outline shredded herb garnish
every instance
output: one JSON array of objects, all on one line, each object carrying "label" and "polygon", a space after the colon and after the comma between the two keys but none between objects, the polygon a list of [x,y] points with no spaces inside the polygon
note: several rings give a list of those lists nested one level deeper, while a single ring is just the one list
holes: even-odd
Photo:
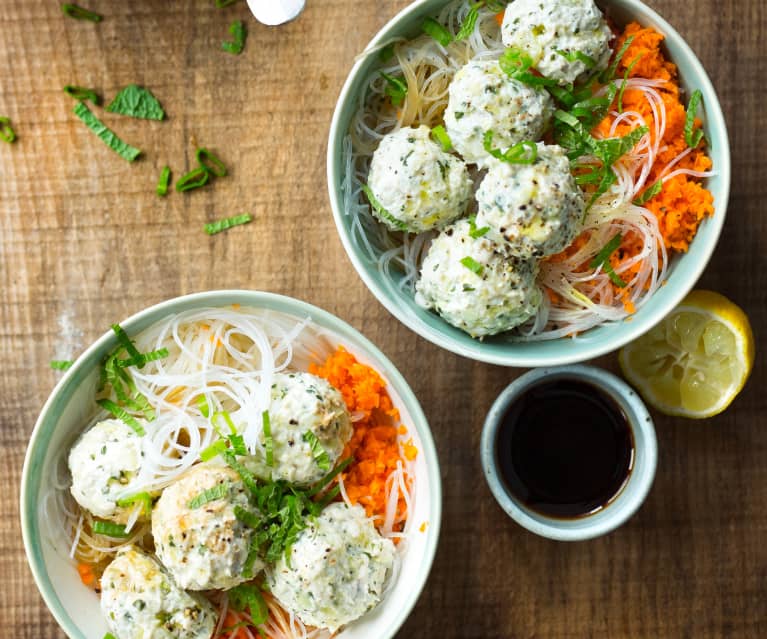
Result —
[{"label": "shredded herb garnish", "polygon": [[302,439],[309,444],[313,457],[319,468],[325,471],[330,470],[330,458],[316,435],[312,431],[307,431],[303,433]]},{"label": "shredded herb garnish", "polygon": [[484,271],[484,267],[478,262],[471,257],[468,256],[461,259],[460,263],[467,268],[479,276],[483,276],[482,275]]},{"label": "shredded herb garnish", "polygon": [[248,454],[247,448],[244,442],[244,437],[239,434],[232,434],[227,438],[231,446],[232,451],[237,455],[244,456]]},{"label": "shredded herb garnish", "polygon": [[702,129],[694,130],[695,119],[702,97],[701,91],[696,89],[692,95],[686,113],[684,132],[685,140],[689,148],[696,148],[704,136]]},{"label": "shredded herb garnish", "polygon": [[175,187],[177,192],[182,192],[203,187],[208,182],[210,175],[209,171],[204,167],[198,166],[177,180]]},{"label": "shredded herb garnish", "polygon": [[407,84],[400,79],[381,71],[380,74],[385,80],[387,84],[385,88],[385,93],[390,97],[391,101],[394,106],[400,106],[404,101],[408,92]]},{"label": "shredded herb garnish", "polygon": [[269,415],[268,411],[264,410],[262,414],[262,429],[264,437],[264,447],[265,451],[266,465],[270,467],[274,465],[274,448]]},{"label": "shredded herb garnish", "polygon": [[162,171],[158,180],[156,188],[157,195],[161,196],[165,196],[167,194],[169,186],[171,174],[171,170],[169,166],[165,166]]},{"label": "shredded herb garnish", "polygon": [[100,22],[103,18],[103,16],[74,4],[65,3],[61,5],[63,13],[69,17],[80,20],[87,20],[96,23]]},{"label": "shredded herb garnish", "polygon": [[209,235],[213,235],[221,232],[233,227],[246,224],[252,222],[252,216],[248,213],[218,220],[204,225],[205,232]]},{"label": "shredded herb garnish", "polygon": [[224,51],[234,55],[238,55],[241,54],[244,48],[247,36],[247,30],[243,21],[237,20],[230,25],[228,30],[234,41],[224,41],[221,43],[221,47]]},{"label": "shredded herb garnish", "polygon": [[101,104],[101,97],[92,89],[70,85],[64,85],[63,91],[68,95],[79,101],[90,101],[97,106]]},{"label": "shredded herb garnish", "polygon": [[453,40],[452,34],[441,24],[433,18],[427,16],[422,25],[422,30],[436,41],[443,46],[449,45]]},{"label": "shredded herb garnish", "polygon": [[123,141],[94,115],[83,102],[78,102],[74,109],[74,113],[108,146],[120,156],[129,161],[133,161],[140,155],[141,151]]},{"label": "shredded herb garnish", "polygon": [[590,268],[595,269],[601,266],[612,282],[617,286],[624,289],[627,285],[614,270],[610,262],[610,258],[615,251],[619,248],[622,241],[622,236],[619,232],[608,242],[589,264]]},{"label": "shredded herb garnish", "polygon": [[51,369],[65,371],[69,369],[75,362],[71,360],[51,360],[50,365]]},{"label": "shredded herb garnish", "polygon": [[207,400],[204,394],[197,397],[196,402],[201,413],[203,417],[208,418],[210,413],[210,408]]},{"label": "shredded herb garnish", "polygon": [[621,113],[623,112],[623,98],[628,81],[628,79],[633,69],[643,56],[643,54],[640,54],[629,64],[624,73],[622,82],[618,93],[617,108],[618,112]]},{"label": "shredded herb garnish", "polygon": [[212,152],[205,148],[198,148],[195,154],[199,165],[209,171],[213,175],[217,177],[223,177],[227,175],[227,169],[223,162]]},{"label": "shredded herb garnish", "polygon": [[408,230],[408,225],[394,217],[377,199],[368,185],[363,184],[362,189],[369,201],[371,205],[379,215],[388,221],[398,229],[407,232]]},{"label": "shredded herb garnish", "polygon": [[147,515],[151,513],[153,504],[152,496],[147,492],[142,492],[129,496],[117,500],[117,505],[121,507],[128,507],[137,503],[141,503],[143,513]]},{"label": "shredded herb garnish", "polygon": [[93,533],[107,536],[115,538],[126,538],[130,535],[126,532],[126,528],[124,525],[106,521],[99,520],[95,520],[92,525],[92,529]]},{"label": "shredded herb garnish", "polygon": [[618,67],[622,59],[636,37],[633,35],[627,37],[623,44],[616,54],[608,68],[600,75],[599,80],[601,83],[606,84],[614,79]]},{"label": "shredded herb garnish", "polygon": [[[222,411],[214,413],[211,422],[215,430],[220,436],[225,438],[236,433],[237,431],[235,426],[228,411]],[[229,429],[229,433],[224,432],[218,425],[221,418]]]},{"label": "shredded herb garnish", "polygon": [[485,235],[490,231],[490,227],[486,226],[481,228],[477,228],[476,224],[476,220],[474,214],[468,218],[470,227],[469,236],[475,239],[479,239]]},{"label": "shredded herb garnish", "polygon": [[509,47],[504,51],[499,60],[499,65],[504,72],[510,77],[531,86],[558,87],[557,81],[536,75],[530,71],[533,63],[532,57],[522,50],[514,47]]},{"label": "shredded herb garnish", "polygon": [[133,429],[137,435],[142,436],[145,434],[145,430],[137,420],[121,407],[111,400],[105,398],[96,400],[99,405]]},{"label": "shredded herb garnish", "polygon": [[523,141],[516,144],[511,147],[504,152],[492,147],[493,134],[493,130],[487,130],[483,137],[483,143],[485,151],[495,158],[501,161],[512,164],[533,164],[537,160],[538,154],[538,149],[536,143],[532,141]]},{"label": "shredded herb garnish", "polygon": [[633,200],[633,204],[640,206],[644,205],[646,203],[661,192],[663,183],[661,178],[654,183],[650,186],[645,189],[638,197]]},{"label": "shredded herb garnish", "polygon": [[443,125],[439,125],[431,129],[431,135],[441,146],[443,150],[447,152],[451,151],[453,147],[452,142]]},{"label": "shredded herb garnish", "polygon": [[470,36],[475,29],[479,14],[479,9],[485,5],[485,1],[480,1],[470,7],[470,9],[459,30],[455,37],[455,41],[460,41]]},{"label": "shredded herb garnish", "polygon": [[208,489],[204,490],[189,501],[187,505],[191,509],[196,509],[213,501],[219,500],[226,497],[231,487],[231,482],[223,482],[225,483],[218,484]]},{"label": "shredded herb garnish", "polygon": [[161,120],[165,119],[165,113],[160,103],[148,89],[139,86],[135,84],[131,84],[120,91],[110,104],[106,108],[107,111],[142,119]]},{"label": "shredded herb garnish", "polygon": [[250,616],[253,624],[257,626],[264,624],[267,620],[269,615],[269,610],[265,601],[260,591],[256,586],[248,584],[242,584],[231,589],[227,593],[229,602],[237,611],[242,611],[247,607],[250,612]]},{"label": "shredded herb garnish", "polygon": [[0,140],[1,140],[7,143],[11,143],[15,141],[17,136],[10,123],[10,119],[4,116],[0,116]]}]

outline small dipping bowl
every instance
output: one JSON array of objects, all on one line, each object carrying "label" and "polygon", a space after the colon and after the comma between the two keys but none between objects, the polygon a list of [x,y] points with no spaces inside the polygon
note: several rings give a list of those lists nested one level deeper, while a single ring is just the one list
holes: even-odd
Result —
[{"label": "small dipping bowl", "polygon": [[[510,384],[497,398],[485,419],[481,440],[481,461],[487,482],[496,500],[508,515],[526,529],[541,536],[560,541],[574,541],[590,539],[609,533],[627,521],[638,509],[648,494],[654,478],[657,464],[657,442],[652,418],[638,394],[624,382],[613,374],[593,366],[571,365],[536,369],[524,374]],[[498,454],[498,441],[501,427],[508,410],[529,390],[538,385],[559,381],[570,380],[591,385],[611,399],[624,415],[633,438],[633,463],[626,480],[616,494],[603,506],[594,512],[571,518],[554,517],[537,511],[511,492],[502,476]]]}]

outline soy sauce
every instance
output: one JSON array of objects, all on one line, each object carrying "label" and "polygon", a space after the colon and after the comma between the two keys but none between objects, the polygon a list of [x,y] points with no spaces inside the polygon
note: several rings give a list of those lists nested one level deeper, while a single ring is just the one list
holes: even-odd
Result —
[{"label": "soy sauce", "polygon": [[531,387],[514,402],[503,416],[496,440],[496,453],[502,479],[510,493],[533,510],[548,516],[566,519],[583,517],[603,508],[620,492],[632,471],[634,442],[628,419],[615,401],[595,386],[577,379],[560,378]]}]

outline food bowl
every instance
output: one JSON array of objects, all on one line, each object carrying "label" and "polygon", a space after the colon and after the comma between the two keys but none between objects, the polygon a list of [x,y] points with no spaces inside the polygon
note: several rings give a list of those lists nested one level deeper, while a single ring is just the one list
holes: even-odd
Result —
[{"label": "food bowl", "polygon": [[559,365],[584,361],[615,350],[647,331],[676,306],[693,287],[703,271],[714,250],[724,222],[730,186],[730,152],[725,122],[716,94],[704,69],[686,42],[661,16],[638,0],[596,0],[620,26],[634,20],[665,34],[664,51],[678,67],[680,85],[688,90],[700,89],[703,99],[703,127],[710,144],[708,151],[717,175],[707,178],[705,186],[713,194],[715,214],[701,223],[687,253],[676,255],[669,265],[666,281],[638,311],[626,319],[592,328],[573,337],[563,337],[546,341],[513,341],[502,335],[480,341],[443,321],[440,317],[416,304],[413,294],[398,287],[405,275],[393,269],[389,275],[354,242],[354,220],[345,205],[343,183],[349,168],[344,162],[344,143],[353,117],[363,100],[369,76],[379,64],[380,48],[396,38],[411,38],[420,34],[424,18],[434,15],[448,3],[444,0],[421,0],[408,6],[385,25],[376,35],[351,70],[339,97],[330,130],[327,161],[329,194],[337,229],[348,256],[367,287],[394,316],[425,339],[462,356],[499,365],[532,367]]},{"label": "food bowl", "polygon": [[[189,310],[236,305],[280,313],[295,319],[297,323],[310,317],[311,327],[333,351],[340,344],[361,362],[375,368],[387,383],[387,390],[418,450],[415,462],[414,507],[407,523],[411,532],[399,573],[383,600],[376,608],[345,628],[338,636],[347,639],[370,637],[392,638],[414,606],[429,573],[438,542],[441,513],[441,483],[437,457],[429,427],[418,401],[405,380],[390,361],[369,341],[349,325],[323,310],[291,298],[267,293],[247,291],[214,291],[180,297],[149,308],[125,320],[121,325],[129,335],[135,335],[166,317]],[[56,386],[42,409],[27,450],[22,476],[20,509],[24,544],[28,560],[38,587],[48,607],[70,639],[102,639],[107,631],[96,593],[82,584],[75,566],[68,556],[68,543],[50,533],[42,506],[51,492],[68,490],[68,485],[57,481],[56,467],[93,414],[94,396],[102,360],[117,344],[114,334],[110,332],[102,336],[83,353]]]}]

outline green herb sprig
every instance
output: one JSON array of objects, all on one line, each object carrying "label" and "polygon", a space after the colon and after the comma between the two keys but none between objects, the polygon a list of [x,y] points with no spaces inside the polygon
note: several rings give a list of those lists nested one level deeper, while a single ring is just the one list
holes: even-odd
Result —
[{"label": "green herb sprig", "polygon": [[269,615],[269,609],[260,591],[256,586],[249,584],[242,584],[231,589],[227,593],[229,602],[235,610],[244,611],[248,607],[253,624],[257,626],[264,624],[267,620]]},{"label": "green herb sprig", "polygon": [[75,115],[82,120],[85,125],[89,128],[110,148],[123,158],[131,162],[135,160],[141,153],[140,149],[133,147],[122,140],[93,114],[83,102],[78,101],[74,109]]},{"label": "green herb sprig", "polygon": [[516,144],[511,147],[504,152],[499,149],[493,148],[492,144],[493,138],[493,130],[487,130],[483,137],[483,144],[485,151],[495,158],[506,163],[513,164],[532,164],[536,162],[538,155],[538,151],[537,144],[532,141],[523,141]]},{"label": "green herb sprig", "polygon": [[701,91],[696,89],[692,95],[686,113],[684,129],[684,135],[687,146],[693,149],[696,148],[704,137],[704,132],[700,129],[694,130],[695,118],[702,99],[702,95]]},{"label": "green herb sprig", "polygon": [[661,178],[643,191],[638,197],[633,200],[633,205],[642,206],[662,191],[663,183]]},{"label": "green herb sprig", "polygon": [[607,243],[589,264],[590,268],[595,269],[601,267],[615,285],[624,289],[627,285],[614,270],[610,262],[610,258],[615,251],[619,248],[622,241],[622,236],[619,232]]},{"label": "green herb sprig", "polygon": [[386,82],[385,92],[389,97],[393,105],[398,107],[403,104],[408,92],[408,85],[401,79],[384,72],[380,70],[380,74]]},{"label": "green herb sprig", "polygon": [[164,119],[166,115],[160,103],[154,95],[147,89],[135,84],[131,84],[120,90],[113,100],[106,108],[107,111],[141,119],[160,120]]},{"label": "green herb sprig", "polygon": [[227,496],[231,487],[231,482],[225,482],[204,490],[189,501],[187,505],[189,509],[197,509],[211,502],[222,499]]},{"label": "green herb sprig", "polygon": [[313,458],[319,468],[324,471],[330,470],[330,459],[326,451],[317,437],[316,434],[310,431],[305,431],[302,436],[303,441],[309,444]]},{"label": "green herb sprig", "polygon": [[253,219],[251,215],[247,213],[239,215],[233,216],[215,221],[204,225],[205,232],[209,235],[214,235],[233,227],[250,223]]}]

